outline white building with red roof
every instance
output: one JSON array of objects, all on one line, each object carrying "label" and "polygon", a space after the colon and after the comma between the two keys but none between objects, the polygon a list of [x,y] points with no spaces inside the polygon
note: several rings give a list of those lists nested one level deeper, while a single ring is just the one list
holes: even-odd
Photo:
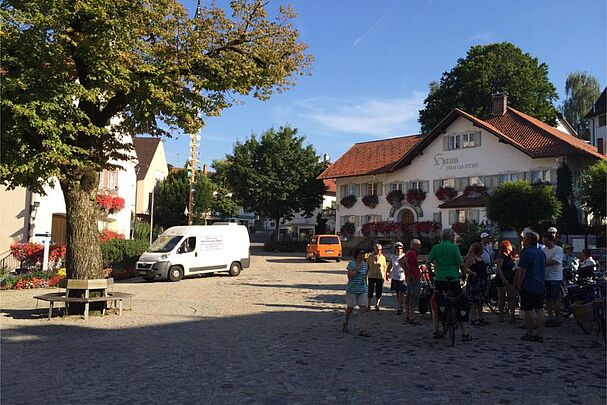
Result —
[{"label": "white building with red roof", "polygon": [[[563,132],[508,106],[505,93],[493,96],[492,116],[486,119],[478,118],[458,109],[454,109],[428,133],[355,144],[340,158],[318,177],[322,179],[336,179],[337,230],[347,223],[354,223],[357,236],[365,223],[378,222],[398,222],[411,223],[429,221],[439,222],[443,228],[467,220],[482,221],[486,219],[483,196],[482,187],[489,190],[506,181],[522,179],[531,182],[547,182],[556,185],[556,169],[565,161],[572,171],[575,180],[582,170],[597,160],[606,158],[594,147],[568,133]],[[408,197],[398,204],[398,190]]]}]

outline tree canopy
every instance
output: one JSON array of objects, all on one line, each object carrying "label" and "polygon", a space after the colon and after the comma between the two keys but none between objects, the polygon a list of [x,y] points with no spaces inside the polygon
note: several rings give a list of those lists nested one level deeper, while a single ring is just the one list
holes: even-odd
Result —
[{"label": "tree canopy", "polygon": [[439,83],[431,82],[429,94],[425,100],[425,107],[420,111],[419,120],[423,132],[429,131],[454,108],[459,108],[478,117],[487,117],[491,112],[491,96],[496,93],[507,92],[509,105],[516,109],[550,124],[554,124],[558,113],[552,103],[559,98],[555,86],[548,80],[548,66],[512,44],[507,42],[485,45],[478,45],[470,48],[465,58],[460,58],[455,66],[448,72],[443,73]]},{"label": "tree canopy", "polygon": [[281,219],[292,219],[295,213],[301,211],[310,214],[321,205],[325,188],[323,181],[316,178],[324,170],[325,165],[319,162],[319,158],[311,145],[304,146],[304,137],[297,136],[297,129],[282,127],[277,130],[271,129],[264,132],[259,139],[253,135],[243,143],[239,142],[235,145],[233,153],[226,156],[225,171],[229,186],[240,205],[246,209],[262,216],[276,220],[277,231]]},{"label": "tree canopy", "polygon": [[607,162],[600,160],[583,172],[581,178],[579,193],[583,208],[589,213],[599,219],[607,218],[607,192],[606,188],[607,182]]},{"label": "tree canopy", "polygon": [[2,51],[0,73],[2,77],[1,124],[2,137],[0,181],[10,187],[25,186],[35,192],[43,192],[42,186],[58,180],[66,199],[68,276],[75,278],[93,278],[102,274],[101,254],[96,239],[95,199],[100,170],[112,167],[111,160],[124,160],[131,145],[118,134],[145,134],[169,136],[176,128],[192,134],[201,128],[204,116],[217,115],[239,94],[265,99],[291,86],[296,75],[306,73],[312,61],[291,22],[296,15],[290,7],[281,7],[275,19],[270,17],[262,0],[232,0],[230,14],[211,3],[193,19],[177,0],[116,0],[111,2],[94,0],[4,0],[0,4]]},{"label": "tree canopy", "polygon": [[565,87],[566,98],[563,103],[562,110],[565,117],[576,131],[579,137],[586,140],[590,140],[590,131],[585,115],[589,112],[601,93],[599,82],[596,78],[587,72],[572,72],[567,76]]},{"label": "tree canopy", "polygon": [[[184,170],[174,171],[168,174],[159,184],[155,194],[154,223],[166,229],[172,226],[183,225],[187,225],[188,220],[185,211],[188,205],[189,195],[188,191],[189,187],[189,177],[185,168]],[[204,216],[210,211],[212,203],[212,185],[208,178],[201,173],[198,173],[193,188],[193,211],[192,216],[194,225],[204,224]]]},{"label": "tree canopy", "polygon": [[547,185],[534,185],[522,180],[511,182],[506,182],[499,185],[486,200],[486,205],[487,215],[489,219],[503,229],[511,229],[520,233],[525,227],[538,225],[543,222],[551,221],[558,217],[561,211],[561,204],[555,196],[551,186]]}]

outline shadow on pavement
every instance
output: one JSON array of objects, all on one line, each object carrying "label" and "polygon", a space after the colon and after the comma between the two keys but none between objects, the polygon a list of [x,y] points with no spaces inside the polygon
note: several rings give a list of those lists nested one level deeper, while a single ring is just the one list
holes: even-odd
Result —
[{"label": "shadow on pavement", "polygon": [[345,291],[346,284],[332,284],[334,285],[326,284],[269,284],[247,283],[240,283],[240,285],[256,287],[275,288],[301,289],[314,290],[336,290]]},{"label": "shadow on pavement", "polygon": [[[429,328],[405,326],[397,317],[370,318],[372,338],[365,338],[355,335],[358,318],[354,314],[349,335],[340,331],[343,313],[305,305],[305,311],[271,311],[250,315],[206,318],[192,316],[179,318],[159,317],[154,325],[137,326],[137,316],[131,316],[133,326],[116,328],[95,328],[95,322],[71,324],[35,321],[27,325],[14,325],[2,330],[2,403],[252,403],[285,404],[297,402],[363,403],[392,401],[396,398],[415,403],[556,403],[560,402],[605,403],[605,376],[604,349],[590,353],[583,340],[571,344],[555,337],[545,345],[521,342],[517,339],[518,331],[508,331],[506,335],[465,344],[458,342],[454,348],[429,338]],[[387,375],[395,376],[385,390],[369,385],[371,381],[383,381]],[[584,375],[583,389],[576,388],[578,384],[565,385],[576,375]]]}]

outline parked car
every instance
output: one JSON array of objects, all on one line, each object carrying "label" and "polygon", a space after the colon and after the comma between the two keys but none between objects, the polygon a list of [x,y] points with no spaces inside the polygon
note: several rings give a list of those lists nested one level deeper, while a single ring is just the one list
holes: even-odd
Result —
[{"label": "parked car", "polygon": [[310,261],[314,261],[318,262],[322,259],[333,259],[338,262],[341,261],[342,253],[342,247],[340,239],[337,235],[314,235],[306,247],[306,259]]},{"label": "parked car", "polygon": [[171,281],[178,281],[186,276],[199,274],[228,271],[231,276],[238,276],[242,269],[250,267],[250,242],[247,227],[233,223],[216,223],[209,226],[182,226],[172,227],[163,232],[139,259],[136,266],[139,275],[147,281],[153,281],[159,279],[167,279]]}]

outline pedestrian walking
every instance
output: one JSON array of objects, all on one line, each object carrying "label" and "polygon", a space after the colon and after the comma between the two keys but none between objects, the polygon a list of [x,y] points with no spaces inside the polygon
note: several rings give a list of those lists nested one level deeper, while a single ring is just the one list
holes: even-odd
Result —
[{"label": "pedestrian walking", "polygon": [[342,329],[344,333],[349,333],[349,321],[354,308],[358,305],[360,313],[358,325],[359,327],[359,336],[368,337],[371,335],[366,331],[366,326],[365,317],[368,305],[367,286],[367,278],[368,266],[364,259],[364,251],[360,248],[355,248],[352,254],[352,259],[347,266],[347,275],[348,279],[346,291],[346,307],[344,320]]},{"label": "pedestrian walking", "polygon": [[[527,332],[521,338],[521,340],[530,341],[543,342],[544,316],[544,293],[545,267],[546,257],[540,248],[538,248],[538,238],[537,234],[530,232],[525,233],[523,242],[524,248],[520,256],[516,278],[516,286],[520,293],[521,304],[520,308],[524,313],[524,325]],[[532,313],[534,313],[537,321],[536,334],[533,334],[533,320]]]},{"label": "pedestrian walking", "polygon": [[394,291],[396,295],[399,307],[396,314],[400,315],[403,313],[404,299],[404,293],[406,288],[405,281],[405,274],[404,269],[399,261],[404,255],[403,250],[404,250],[402,242],[395,242],[395,252],[392,256],[388,264],[387,271],[389,272],[389,276],[391,280],[391,291]]},{"label": "pedestrian walking", "polygon": [[418,305],[421,291],[421,273],[418,262],[418,253],[422,245],[420,239],[413,239],[410,244],[410,249],[405,254],[402,260],[404,265],[407,288],[405,299],[406,316],[405,321],[414,325],[419,325],[420,323],[414,315],[415,309]]},{"label": "pedestrian walking", "polygon": [[374,294],[376,300],[374,309],[379,312],[380,308],[380,303],[382,295],[384,282],[387,278],[387,264],[386,259],[382,252],[383,248],[381,244],[375,244],[374,249],[374,253],[368,257],[367,261],[369,269],[368,278],[368,298],[369,310]]}]

